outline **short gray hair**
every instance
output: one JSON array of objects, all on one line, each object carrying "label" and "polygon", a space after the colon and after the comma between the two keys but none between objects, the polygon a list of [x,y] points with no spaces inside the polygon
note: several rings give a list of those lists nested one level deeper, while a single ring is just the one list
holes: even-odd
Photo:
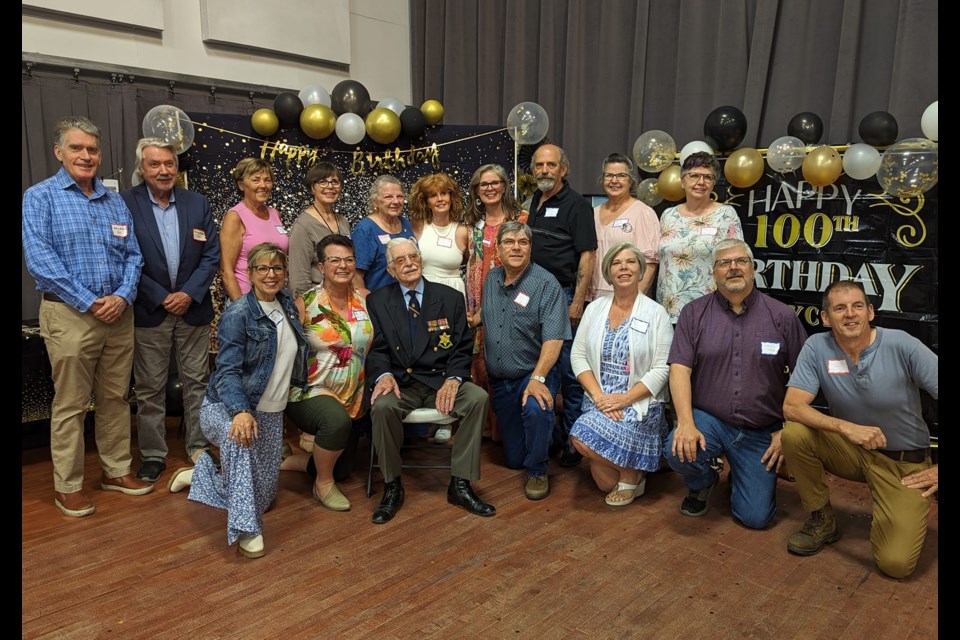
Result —
[{"label": "short gray hair", "polygon": [[608,165],[613,164],[623,164],[627,167],[627,171],[631,182],[629,189],[630,195],[635,195],[637,186],[639,183],[639,178],[637,170],[632,160],[624,154],[618,153],[612,153],[603,160],[601,167],[601,174],[599,178],[599,184],[602,188],[604,180],[603,174],[606,173]]},{"label": "short gray hair", "polygon": [[375,209],[377,200],[379,199],[379,192],[382,187],[388,184],[394,184],[400,187],[403,192],[403,185],[395,176],[388,174],[383,174],[376,179],[372,184],[368,194],[368,204],[372,213]]},{"label": "short gray hair", "polygon": [[717,259],[717,256],[721,253],[732,249],[743,248],[752,261],[754,258],[751,247],[744,241],[737,238],[728,238],[720,241],[714,248],[713,255],[714,263]]},{"label": "short gray hair", "polygon": [[55,126],[54,131],[55,145],[59,148],[64,148],[67,132],[72,129],[77,129],[96,138],[99,146],[101,138],[101,132],[100,128],[87,118],[82,116],[67,116],[60,119]]},{"label": "short gray hair", "polygon": [[559,161],[560,166],[568,169],[569,171],[570,165],[569,158],[564,149],[558,145],[548,144],[550,145],[543,145],[535,150],[532,155],[529,169],[531,173],[535,174],[536,153],[544,146],[553,146],[558,149]]},{"label": "short gray hair", "polygon": [[528,240],[532,242],[532,229],[527,225],[518,221],[508,221],[501,224],[497,234],[497,243],[499,244],[504,236],[507,234],[512,234],[522,232]]},{"label": "short gray hair", "polygon": [[146,148],[151,147],[166,149],[170,150],[173,155],[175,166],[178,169],[178,158],[174,145],[159,138],[153,137],[148,137],[139,139],[135,152],[136,162],[135,175],[142,176],[143,153]]},{"label": "short gray hair", "polygon": [[601,272],[604,279],[608,284],[612,284],[613,279],[611,275],[612,263],[616,255],[625,250],[631,251],[636,257],[639,263],[639,279],[643,279],[647,267],[645,258],[640,250],[631,242],[625,241],[612,246],[604,256],[601,263]]},{"label": "short gray hair", "polygon": [[400,237],[391,239],[386,245],[385,254],[386,260],[388,264],[392,262],[394,249],[400,245],[409,243],[414,249],[416,254],[420,257],[420,251],[417,243],[415,239],[411,237]]}]

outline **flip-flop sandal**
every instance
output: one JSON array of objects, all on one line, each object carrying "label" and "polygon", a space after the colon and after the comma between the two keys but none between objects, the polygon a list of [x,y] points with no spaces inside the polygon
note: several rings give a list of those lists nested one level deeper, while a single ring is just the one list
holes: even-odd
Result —
[{"label": "flip-flop sandal", "polygon": [[[605,499],[606,504],[612,506],[625,506],[630,504],[638,497],[643,495],[645,491],[646,476],[637,484],[632,484],[621,482],[618,483],[614,490],[609,493]],[[619,500],[614,500],[609,496],[625,492],[630,492],[630,498]]]}]

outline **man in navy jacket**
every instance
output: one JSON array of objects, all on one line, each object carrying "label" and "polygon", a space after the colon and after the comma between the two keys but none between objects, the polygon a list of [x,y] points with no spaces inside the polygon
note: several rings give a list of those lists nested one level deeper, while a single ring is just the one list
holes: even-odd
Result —
[{"label": "man in navy jacket", "polygon": [[182,389],[187,453],[193,460],[209,446],[200,429],[199,412],[209,372],[210,323],[213,318],[210,286],[219,266],[220,254],[218,235],[206,196],[176,186],[178,167],[174,146],[160,139],[147,138],[139,140],[136,151],[137,173],[144,182],[121,193],[133,217],[135,234],[143,255],[144,263],[134,306],[135,328],[134,380],[138,406],[138,438],[142,461],[137,477],[154,483],[166,467],[167,447],[165,439],[166,393],[171,356],[175,353]]}]

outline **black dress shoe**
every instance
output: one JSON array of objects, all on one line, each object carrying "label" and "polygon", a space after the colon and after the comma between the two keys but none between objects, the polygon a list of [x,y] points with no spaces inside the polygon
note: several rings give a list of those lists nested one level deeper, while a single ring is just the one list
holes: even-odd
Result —
[{"label": "black dress shoe", "polygon": [[448,488],[448,502],[453,505],[462,507],[471,513],[480,516],[490,516],[495,515],[496,511],[494,506],[483,502],[474,492],[468,480],[456,477],[452,477],[451,482]]},{"label": "black dress shoe", "polygon": [[384,524],[392,519],[402,505],[404,500],[404,491],[402,487],[400,478],[399,477],[386,484],[383,497],[380,503],[373,513],[372,522],[378,524]]},{"label": "black dress shoe", "polygon": [[563,467],[576,467],[583,459],[583,455],[574,449],[564,449],[560,457],[560,465]]},{"label": "black dress shoe", "polygon": [[147,482],[153,483],[157,481],[166,467],[165,462],[157,460],[147,460],[142,463],[137,475],[138,478]]}]

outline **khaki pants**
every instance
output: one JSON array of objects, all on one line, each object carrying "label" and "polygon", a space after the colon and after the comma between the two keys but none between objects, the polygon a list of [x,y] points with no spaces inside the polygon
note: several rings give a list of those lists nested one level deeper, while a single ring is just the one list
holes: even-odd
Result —
[{"label": "khaki pants", "polygon": [[68,493],[83,489],[84,469],[84,420],[92,392],[95,400],[96,420],[95,435],[101,466],[107,478],[120,477],[131,472],[130,438],[131,434],[130,409],[126,399],[129,389],[133,357],[134,335],[133,312],[129,307],[114,325],[106,325],[89,313],[81,313],[67,304],[43,300],[40,309],[40,328],[50,360],[55,390],[51,411],[51,451],[56,492]]},{"label": "khaki pants", "polygon": [[925,538],[931,499],[922,497],[920,490],[903,486],[900,481],[904,476],[929,468],[930,458],[920,463],[897,462],[881,454],[852,444],[841,435],[810,428],[798,423],[787,422],[782,437],[782,445],[791,473],[795,478],[804,509],[812,512],[823,507],[829,502],[829,493],[824,474],[825,470],[844,479],[867,483],[873,499],[873,518],[870,536],[874,559],[879,569],[888,575],[898,579],[914,572]]}]

